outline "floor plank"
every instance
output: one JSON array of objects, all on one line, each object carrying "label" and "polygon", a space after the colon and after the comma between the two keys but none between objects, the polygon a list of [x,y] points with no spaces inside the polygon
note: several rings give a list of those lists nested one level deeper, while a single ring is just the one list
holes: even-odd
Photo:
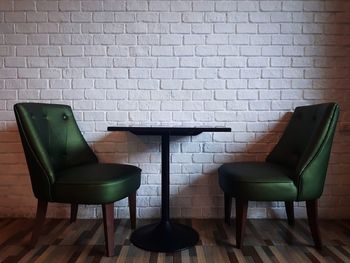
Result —
[{"label": "floor plank", "polygon": [[[195,247],[175,253],[158,253],[144,251],[132,245],[129,239],[131,232],[129,220],[115,220],[115,256],[111,258],[104,257],[104,239],[103,226],[101,220],[78,220],[74,223],[70,224],[68,220],[50,219],[46,220],[37,245],[31,250],[28,245],[34,220],[28,219],[7,219],[0,219],[0,262],[10,263],[15,262],[65,262],[72,263],[76,262],[127,263],[238,263],[244,262],[251,263],[276,263],[299,262],[323,263],[332,262],[350,262],[350,220],[320,220],[320,226],[324,244],[323,250],[316,250],[313,246],[311,235],[306,220],[297,220],[294,227],[289,226],[285,220],[248,220],[244,244],[241,250],[235,248],[235,236],[234,219],[230,227],[220,219],[205,219],[179,220],[179,222],[191,224],[199,233],[200,239]],[[138,220],[138,226],[154,222],[154,220]]]}]

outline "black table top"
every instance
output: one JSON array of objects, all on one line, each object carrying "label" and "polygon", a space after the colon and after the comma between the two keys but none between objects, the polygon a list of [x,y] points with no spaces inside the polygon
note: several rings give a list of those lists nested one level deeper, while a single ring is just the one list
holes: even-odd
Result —
[{"label": "black table top", "polygon": [[167,134],[175,136],[179,136],[186,135],[188,136],[197,135],[203,132],[231,132],[231,128],[225,127],[207,127],[203,126],[195,127],[176,127],[154,126],[149,126],[145,127],[137,126],[111,126],[106,129],[109,131],[128,131],[133,133],[137,135],[160,135]]}]

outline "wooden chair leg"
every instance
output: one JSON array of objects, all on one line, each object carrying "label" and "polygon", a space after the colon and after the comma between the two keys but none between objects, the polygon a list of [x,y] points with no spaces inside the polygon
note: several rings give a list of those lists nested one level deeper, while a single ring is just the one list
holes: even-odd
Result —
[{"label": "wooden chair leg", "polygon": [[225,223],[229,225],[230,225],[231,214],[232,202],[232,197],[229,195],[225,193],[224,196],[224,202],[225,218]]},{"label": "wooden chair leg", "polygon": [[294,214],[294,210],[293,201],[287,201],[285,202],[285,206],[288,222],[289,225],[292,226],[295,224]]},{"label": "wooden chair leg", "polygon": [[136,192],[131,194],[128,197],[129,206],[129,210],[130,218],[131,228],[134,229],[136,228]]},{"label": "wooden chair leg", "polygon": [[108,257],[113,257],[114,255],[114,203],[110,203],[112,204],[102,204],[103,217],[104,227],[105,241],[106,253]]},{"label": "wooden chair leg", "polygon": [[246,200],[241,200],[236,198],[236,245],[239,249],[242,247],[243,243],[245,228],[246,219],[247,215],[248,201]]},{"label": "wooden chair leg", "polygon": [[72,202],[71,207],[71,212],[70,223],[72,223],[76,221],[77,217],[78,208],[78,204],[73,204]]},{"label": "wooden chair leg", "polygon": [[34,247],[37,242],[45,220],[47,210],[48,202],[40,200],[38,200],[36,215],[36,217],[32,233],[30,244],[31,247]]},{"label": "wooden chair leg", "polygon": [[317,200],[312,200],[306,201],[306,206],[308,219],[309,225],[311,232],[316,248],[321,249],[322,247],[322,242],[321,238],[320,233],[318,222],[318,200],[316,199]]}]

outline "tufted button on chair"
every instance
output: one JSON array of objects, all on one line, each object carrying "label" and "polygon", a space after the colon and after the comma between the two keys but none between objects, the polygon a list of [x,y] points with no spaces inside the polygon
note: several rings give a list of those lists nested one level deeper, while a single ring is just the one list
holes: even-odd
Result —
[{"label": "tufted button on chair", "polygon": [[135,228],[136,220],[136,192],[140,185],[141,170],[133,165],[99,163],[97,158],[84,139],[77,125],[70,107],[65,105],[33,103],[19,103],[14,106],[15,115],[30,175],[33,192],[38,201],[36,220],[30,244],[34,246],[38,240],[41,228],[45,219],[48,202],[71,203],[71,223],[77,219],[78,204],[102,204],[105,237],[107,256],[113,256],[114,252],[114,202],[128,196],[129,200],[130,217],[132,228]]},{"label": "tufted button on chair", "polygon": [[242,246],[247,211],[248,201],[284,201],[289,224],[294,225],[293,201],[306,201],[306,206],[309,224],[316,247],[322,247],[317,218],[317,200],[322,194],[335,130],[340,108],[335,102],[309,106],[297,107],[290,121],[278,143],[267,157],[265,162],[244,162],[228,163],[221,166],[218,171],[219,175],[219,185],[224,192],[225,210],[225,222],[230,223],[232,196],[236,201],[236,240],[238,249]]}]

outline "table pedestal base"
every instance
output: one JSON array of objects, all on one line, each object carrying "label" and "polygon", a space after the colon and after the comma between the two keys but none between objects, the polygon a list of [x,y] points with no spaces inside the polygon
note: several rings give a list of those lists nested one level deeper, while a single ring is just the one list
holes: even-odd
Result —
[{"label": "table pedestal base", "polygon": [[132,233],[130,240],[134,245],[138,247],[149,251],[160,252],[173,252],[181,250],[186,249],[193,246],[197,243],[199,238],[197,232],[193,229],[191,227],[180,224],[173,223],[169,221],[161,221],[161,222],[144,226],[139,228]]}]

